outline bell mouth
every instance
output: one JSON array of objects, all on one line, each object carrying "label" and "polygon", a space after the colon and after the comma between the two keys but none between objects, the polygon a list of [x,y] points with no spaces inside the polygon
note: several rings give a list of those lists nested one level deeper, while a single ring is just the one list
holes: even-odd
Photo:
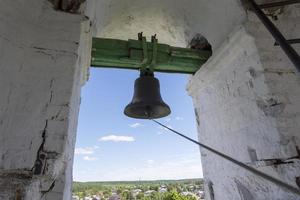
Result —
[{"label": "bell mouth", "polygon": [[140,119],[156,119],[168,116],[171,112],[171,111],[168,105],[163,103],[156,103],[149,105],[148,105],[144,103],[135,103],[133,104],[131,103],[127,105],[124,111],[124,114],[128,116],[128,117]]}]

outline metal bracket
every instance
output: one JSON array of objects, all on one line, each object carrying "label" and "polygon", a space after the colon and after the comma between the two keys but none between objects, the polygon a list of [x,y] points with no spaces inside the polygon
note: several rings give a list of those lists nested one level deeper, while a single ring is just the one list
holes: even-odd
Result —
[{"label": "metal bracket", "polygon": [[289,162],[290,158],[288,159],[284,159],[275,158],[271,159],[262,159],[257,162],[264,162],[265,164],[265,166],[276,166],[286,164],[290,164],[294,163],[294,161],[290,161]]},{"label": "metal bracket", "polygon": [[300,160],[300,150],[298,146],[296,146],[297,155],[287,158],[279,158],[263,159],[257,160],[252,163],[250,163],[248,164],[254,165],[258,167],[267,166],[273,166],[277,167],[279,165],[287,164],[291,164],[295,162],[295,160]]},{"label": "metal bracket", "polygon": [[149,59],[148,55],[148,51],[146,37],[143,36],[143,32],[142,32],[138,34],[138,38],[141,42],[142,40],[142,47],[143,55],[143,59],[141,65],[141,69],[140,69],[142,73],[146,71]]},{"label": "metal bracket", "polygon": [[294,4],[300,3],[300,0],[284,0],[286,1],[281,1],[269,3],[262,4],[258,5],[261,9],[266,9],[276,7],[284,6]]},{"label": "metal bracket", "polygon": [[262,8],[256,4],[255,0],[243,0],[246,4],[257,16],[265,26],[267,29],[278,43],[287,56],[294,65],[299,72],[300,72],[300,57],[293,47],[287,42],[285,38],[282,34],[277,28],[270,20],[261,9]]},{"label": "metal bracket", "polygon": [[[296,38],[298,39],[289,39],[286,41],[290,44],[296,44],[300,43],[300,38]],[[274,46],[279,46],[279,44],[280,43],[276,42],[275,41]]]},{"label": "metal bracket", "polygon": [[153,37],[152,35],[151,41],[153,45],[153,51],[152,60],[150,66],[149,65],[150,72],[153,72],[154,70],[155,64],[156,66],[157,58],[157,49],[158,39],[156,37],[156,33]]},{"label": "metal bracket", "polygon": [[143,37],[143,32],[142,32],[138,34],[138,39],[143,42],[142,43],[143,55],[143,60],[141,64],[141,68],[140,70],[142,75],[153,75],[155,64],[156,66],[157,60],[157,47],[158,41],[156,38],[156,33],[155,35],[151,37],[152,49],[152,56],[150,60],[148,54],[148,49],[147,44],[146,37]]}]

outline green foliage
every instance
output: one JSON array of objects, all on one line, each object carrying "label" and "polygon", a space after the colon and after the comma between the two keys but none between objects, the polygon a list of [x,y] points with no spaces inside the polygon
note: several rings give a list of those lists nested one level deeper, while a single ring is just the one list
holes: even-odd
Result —
[{"label": "green foliage", "polygon": [[144,198],[144,193],[139,193],[136,197],[137,200],[143,200]]},{"label": "green foliage", "polygon": [[[119,195],[122,200],[196,200],[196,198],[192,196],[184,196],[180,194],[183,192],[191,191],[191,188],[195,187],[195,188],[203,190],[203,184],[202,179],[191,179],[189,180],[167,181],[168,180],[156,181],[144,181],[122,182],[86,182],[88,183],[74,182],[73,185],[73,194],[77,196],[82,199],[87,196],[97,195],[104,199],[108,199],[113,193]],[[159,193],[159,189],[163,186],[167,188],[167,192],[163,193]],[[136,189],[140,189],[142,192],[135,194],[136,196],[133,195],[133,191]],[[151,192],[145,193],[150,190]]]},{"label": "green foliage", "polygon": [[180,195],[177,191],[173,190],[173,191],[166,193],[164,197],[163,196],[163,200],[196,200],[196,198],[191,196],[186,196]]},{"label": "green foliage", "polygon": [[133,200],[134,198],[131,192],[127,190],[125,192],[124,190],[121,194],[121,196],[122,200]]}]

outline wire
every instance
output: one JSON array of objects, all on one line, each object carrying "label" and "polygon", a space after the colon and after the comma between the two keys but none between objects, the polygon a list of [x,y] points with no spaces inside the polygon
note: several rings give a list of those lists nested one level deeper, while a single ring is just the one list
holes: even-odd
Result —
[{"label": "wire", "polygon": [[265,179],[294,193],[300,195],[300,191],[299,189],[280,180],[269,175],[258,170],[239,161],[233,158],[214,149],[195,140],[190,138],[189,137],[178,132],[153,119],[150,119],[153,121],[163,127],[184,138],[210,151],[237,165],[253,173],[254,174],[259,176]]}]

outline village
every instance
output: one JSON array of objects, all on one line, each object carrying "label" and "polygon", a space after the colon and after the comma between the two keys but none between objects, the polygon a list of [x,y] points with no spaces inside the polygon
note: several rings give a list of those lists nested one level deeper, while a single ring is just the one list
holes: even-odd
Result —
[{"label": "village", "polygon": [[103,185],[98,184],[98,190],[95,182],[93,186],[87,183],[87,185],[83,185],[86,183],[79,183],[79,185],[75,185],[73,191],[73,200],[150,200],[154,199],[161,200],[199,200],[204,199],[204,195],[202,181],[172,181],[165,183],[159,183],[155,182],[147,183],[134,182],[125,184],[107,185],[101,184]]}]

